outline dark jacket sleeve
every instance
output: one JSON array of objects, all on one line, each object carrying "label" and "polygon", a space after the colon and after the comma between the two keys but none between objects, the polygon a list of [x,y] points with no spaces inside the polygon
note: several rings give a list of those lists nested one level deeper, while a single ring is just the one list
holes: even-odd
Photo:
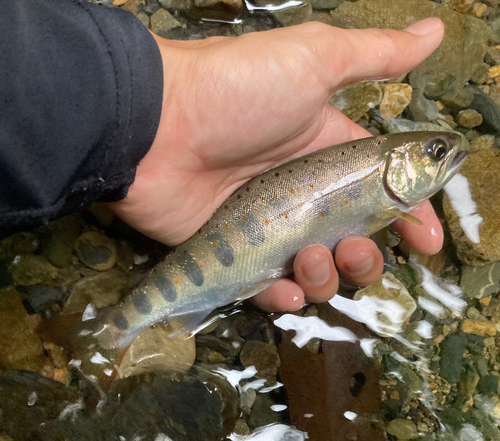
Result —
[{"label": "dark jacket sleeve", "polygon": [[76,0],[16,0],[3,2],[0,22],[0,236],[39,225],[94,201],[111,201],[123,198],[134,179],[136,166],[152,144],[160,119],[163,89],[163,73],[159,48],[146,28],[130,13],[114,8],[107,8]]}]

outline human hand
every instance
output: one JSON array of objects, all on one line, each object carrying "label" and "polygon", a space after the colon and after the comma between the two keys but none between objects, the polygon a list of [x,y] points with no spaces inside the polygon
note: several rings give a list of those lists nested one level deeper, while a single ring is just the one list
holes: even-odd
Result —
[{"label": "human hand", "polygon": [[[199,41],[170,41],[155,36],[162,55],[164,70],[164,95],[162,116],[154,143],[137,168],[136,178],[125,199],[109,205],[119,216],[133,227],[156,240],[173,245],[183,242],[199,229],[217,207],[246,181],[268,169],[315,150],[370,135],[327,102],[335,91],[359,80],[396,77],[414,68],[435,50],[443,38],[444,26],[438,19],[427,19],[404,31],[382,30],[344,30],[318,23],[313,23],[232,37],[215,37]],[[321,245],[314,245],[299,252],[294,263],[295,280],[282,279],[252,299],[257,305],[268,311],[299,309],[306,302],[326,302],[338,289],[339,272],[346,280],[359,285],[369,284],[379,277],[383,268],[382,254],[371,240],[357,237],[345,239],[336,247],[334,260],[331,251]],[[412,247],[423,253],[432,254],[441,249],[443,237],[441,226],[430,204],[426,202],[414,212],[425,224],[420,226],[398,221],[393,225]]]}]

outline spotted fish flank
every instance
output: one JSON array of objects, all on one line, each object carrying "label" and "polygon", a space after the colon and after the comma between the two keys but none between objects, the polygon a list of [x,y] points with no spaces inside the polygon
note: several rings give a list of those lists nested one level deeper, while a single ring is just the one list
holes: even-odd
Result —
[{"label": "spotted fish flank", "polygon": [[218,261],[225,266],[230,267],[234,264],[234,252],[233,248],[227,240],[223,236],[221,233],[214,232],[207,235],[207,241],[212,245],[212,249],[215,256]]},{"label": "spotted fish flank", "polygon": [[265,236],[264,225],[256,220],[255,216],[251,212],[239,219],[238,223],[245,238],[248,242],[254,246],[259,247],[265,242]]},{"label": "spotted fish flank", "polygon": [[257,293],[279,279],[291,275],[293,259],[302,248],[318,243],[333,249],[341,239],[351,236],[369,236],[391,223],[397,216],[408,219],[408,212],[442,188],[460,168],[467,153],[459,135],[443,132],[419,132],[398,134],[365,139],[321,150],[268,171],[248,182],[222,205],[199,231],[156,266],[133,292],[110,312],[100,311],[92,322],[84,321],[85,329],[94,328],[92,344],[103,349],[126,348],[143,329],[165,319],[180,335],[192,332],[213,309]]},{"label": "spotted fish flank", "polygon": [[129,326],[128,322],[124,315],[122,313],[118,312],[113,318],[113,322],[116,327],[117,328],[121,330],[127,330]]},{"label": "spotted fish flank", "polygon": [[168,278],[161,274],[158,274],[154,280],[154,283],[157,289],[159,290],[163,297],[167,302],[174,302],[177,298],[177,293],[175,288],[171,281]]},{"label": "spotted fish flank", "polygon": [[151,313],[152,309],[152,305],[148,297],[145,292],[139,292],[133,299],[133,303],[138,313],[144,315]]},{"label": "spotted fish flank", "polygon": [[183,272],[193,285],[200,287],[199,286],[203,285],[204,281],[203,271],[202,270],[192,255],[187,253],[179,257],[179,259],[177,263]]}]

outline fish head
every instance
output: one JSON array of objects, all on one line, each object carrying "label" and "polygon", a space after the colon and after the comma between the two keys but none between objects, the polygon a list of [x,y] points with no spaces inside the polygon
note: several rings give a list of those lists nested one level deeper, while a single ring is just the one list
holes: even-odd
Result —
[{"label": "fish head", "polygon": [[410,207],[415,207],[429,198],[445,186],[448,181],[460,170],[468,154],[466,141],[458,134],[447,132],[414,132],[405,134],[400,140],[394,138],[396,145],[389,149],[384,175],[384,184],[386,192],[394,201]]}]

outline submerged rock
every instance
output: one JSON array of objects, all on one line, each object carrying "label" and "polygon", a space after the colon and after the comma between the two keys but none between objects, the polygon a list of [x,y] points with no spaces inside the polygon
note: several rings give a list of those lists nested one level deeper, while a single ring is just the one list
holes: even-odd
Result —
[{"label": "submerged rock", "polygon": [[331,98],[330,103],[338,109],[354,122],[358,121],[362,117],[381,102],[383,94],[378,82],[373,81],[369,82],[357,83],[340,90]]},{"label": "submerged rock", "polygon": [[13,281],[17,285],[25,286],[40,285],[48,285],[58,276],[58,270],[46,259],[44,257],[30,254],[25,254],[21,255],[18,255],[10,265],[9,268]]},{"label": "submerged rock", "polygon": [[386,429],[387,433],[394,436],[399,440],[409,440],[417,438],[419,437],[415,424],[411,420],[399,418],[391,421],[387,424]]},{"label": "submerged rock", "polygon": [[404,323],[411,317],[416,308],[416,302],[408,292],[406,288],[395,276],[388,272],[386,272],[374,283],[356,292],[353,300],[363,302],[363,309],[372,308],[367,312],[367,316],[376,315],[372,319],[367,321],[367,325],[380,336],[393,336],[400,332]]},{"label": "submerged rock", "polygon": [[243,345],[239,358],[244,367],[254,366],[257,370],[256,377],[266,379],[270,384],[274,384],[276,381],[276,377],[280,364],[280,360],[276,346],[268,343],[256,341],[248,341]]},{"label": "submerged rock", "polygon": [[82,229],[83,225],[83,221],[79,215],[72,215],[61,218],[50,224],[48,228],[50,232],[47,237],[42,243],[43,254],[49,261],[53,265],[60,268],[70,264],[73,258],[73,252],[74,244]]},{"label": "submerged rock", "polygon": [[169,12],[164,9],[160,9],[150,17],[150,25],[151,31],[159,35],[165,35],[169,31],[177,27],[180,27],[181,25]]},{"label": "submerged rock", "polygon": [[129,276],[121,271],[113,269],[105,272],[82,278],[74,284],[63,310],[64,314],[83,312],[89,303],[93,303],[98,308],[102,308],[116,304],[124,294],[128,292],[129,288]]},{"label": "submerged rock", "polygon": [[169,338],[170,331],[166,330],[160,323],[141,332],[126,351],[120,366],[120,373],[123,378],[150,372],[162,372],[170,370],[186,371],[190,369],[195,359],[196,353],[195,341],[194,338]]},{"label": "submerged rock", "polygon": [[500,192],[500,149],[483,149],[470,155],[460,173],[467,178],[472,200],[476,205],[477,214],[482,217],[482,221],[479,225],[479,243],[473,242],[466,234],[462,226],[463,221],[453,207],[449,195],[445,194],[443,200],[443,206],[446,219],[457,250],[458,257],[467,265],[480,266],[490,262],[500,261],[500,230],[497,225],[500,218],[500,200],[498,196]]},{"label": "submerged rock", "polygon": [[445,37],[438,49],[417,68],[427,79],[426,92],[433,96],[439,96],[447,92],[452,87],[459,87],[466,84],[482,62],[488,38],[488,29],[482,21],[469,15],[459,14],[442,5],[433,2],[421,0],[361,0],[356,2],[346,1],[331,13],[337,26],[345,28],[369,28],[373,27],[382,28],[403,29],[414,22],[429,17],[439,17],[445,24]]},{"label": "submerged rock", "polygon": [[113,241],[102,233],[91,231],[82,234],[75,242],[75,253],[82,263],[95,270],[100,271],[105,271],[111,269],[116,262],[116,247]]},{"label": "submerged rock", "polygon": [[0,291],[0,369],[10,369],[39,371],[48,361],[45,355],[42,342],[36,331],[41,319],[39,315],[28,315],[23,305],[20,293],[12,289],[4,289]]},{"label": "submerged rock", "polygon": [[467,297],[479,299],[485,298],[499,291],[500,289],[500,262],[494,262],[480,267],[476,267],[467,265],[462,265],[462,272],[460,282],[460,286]]},{"label": "submerged rock", "polygon": [[381,114],[384,119],[390,119],[395,118],[400,115],[409,104],[412,97],[412,88],[409,84],[399,83],[390,83],[382,86],[383,94],[384,94],[380,105],[380,110]]},{"label": "submerged rock", "polygon": [[440,376],[447,380],[450,383],[457,383],[460,379],[464,363],[464,355],[467,345],[467,339],[464,333],[457,333],[453,334],[449,334],[441,344],[441,363]]},{"label": "submerged rock", "polygon": [[478,335],[483,336],[487,335],[491,336],[495,336],[498,330],[497,328],[497,324],[490,321],[482,320],[473,320],[467,319],[462,322],[462,329],[465,333]]}]

